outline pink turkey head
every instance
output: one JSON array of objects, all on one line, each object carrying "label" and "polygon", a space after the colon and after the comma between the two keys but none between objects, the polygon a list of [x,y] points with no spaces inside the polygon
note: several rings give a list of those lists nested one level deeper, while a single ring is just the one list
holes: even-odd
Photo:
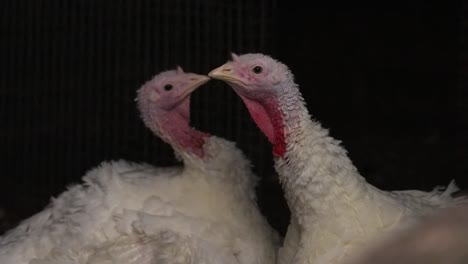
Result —
[{"label": "pink turkey head", "polygon": [[160,111],[171,111],[185,101],[194,90],[205,83],[209,81],[209,77],[192,73],[185,73],[182,68],[178,65],[177,70],[173,70],[162,72],[155,76],[138,90],[138,102],[146,102],[147,105],[151,105],[153,109],[157,109]]},{"label": "pink turkey head", "polygon": [[209,81],[209,77],[192,73],[185,73],[179,65],[176,70],[171,70],[159,73],[141,87],[137,92],[137,97],[138,107],[145,125],[167,142],[177,148],[194,147],[189,145],[198,142],[193,137],[202,132],[196,131],[190,127],[190,96],[193,91],[202,85]]},{"label": "pink turkey head", "polygon": [[272,58],[261,54],[246,54],[239,56],[233,53],[232,54],[232,60],[213,70],[209,74],[209,76],[215,79],[219,79],[225,81],[233,87],[238,94],[256,100],[262,100],[266,97],[277,95],[278,85],[287,77],[284,73],[288,72],[287,67]]},{"label": "pink turkey head", "polygon": [[[239,56],[233,53],[232,60],[213,70],[209,74],[210,77],[222,80],[229,84],[243,100],[251,115],[258,126],[262,131],[275,146],[274,154],[277,156],[284,154],[284,126],[280,109],[281,100],[279,97],[287,93],[290,87],[294,87],[292,75],[286,66],[268,56],[261,54],[246,54]],[[281,150],[277,149],[281,144]]]}]

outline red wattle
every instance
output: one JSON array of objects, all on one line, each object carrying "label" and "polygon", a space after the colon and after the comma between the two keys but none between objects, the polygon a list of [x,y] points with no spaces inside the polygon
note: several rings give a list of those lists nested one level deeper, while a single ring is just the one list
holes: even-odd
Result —
[{"label": "red wattle", "polygon": [[274,99],[266,100],[261,103],[255,101],[245,97],[242,98],[251,116],[261,131],[265,134],[268,139],[273,145],[273,155],[276,157],[281,157],[283,158],[286,152],[286,144],[285,140],[283,118],[278,102]]}]

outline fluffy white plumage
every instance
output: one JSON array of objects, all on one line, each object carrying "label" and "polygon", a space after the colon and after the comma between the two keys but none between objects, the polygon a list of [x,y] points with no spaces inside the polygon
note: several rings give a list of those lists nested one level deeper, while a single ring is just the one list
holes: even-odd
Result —
[{"label": "fluffy white plumage", "polygon": [[458,189],[453,181],[444,191],[439,188],[431,192],[425,192],[414,190],[389,192],[380,190],[367,183],[348,157],[345,149],[341,147],[338,141],[329,136],[328,131],[310,117],[298,87],[294,82],[293,75],[285,65],[263,54],[247,54],[240,56],[233,54],[233,59],[210,73],[210,77],[226,81],[243,100],[254,120],[274,146],[275,166],[280,178],[292,216],[285,239],[278,255],[279,263],[311,264],[316,263],[344,263],[375,240],[385,237],[384,233],[402,228],[413,222],[417,222],[420,216],[429,214],[436,208],[448,206],[454,203],[451,193]]},{"label": "fluffy white plumage", "polygon": [[[0,263],[5,264],[59,264],[91,264],[122,263],[128,264],[225,263],[271,263],[275,261],[278,237],[257,208],[255,195],[256,177],[252,172],[250,163],[234,143],[198,132],[188,126],[189,116],[189,94],[209,78],[184,72],[179,69],[162,73],[146,84],[139,92],[139,106],[146,124],[156,133],[171,144],[184,162],[184,167],[157,168],[147,164],[139,164],[123,161],[105,162],[88,172],[83,178],[84,183],[73,186],[52,201],[49,206],[0,238]],[[178,135],[191,135],[202,135],[200,149],[189,141],[179,140]],[[177,112],[172,119],[165,120],[172,112]],[[163,104],[161,100],[165,100],[163,109],[154,109]],[[173,86],[160,89],[168,82]],[[162,110],[164,115],[157,115]]]}]

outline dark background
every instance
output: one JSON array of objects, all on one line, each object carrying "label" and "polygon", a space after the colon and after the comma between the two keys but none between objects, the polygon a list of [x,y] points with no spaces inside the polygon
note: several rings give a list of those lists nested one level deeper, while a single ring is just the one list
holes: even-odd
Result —
[{"label": "dark background", "polygon": [[[85,172],[105,160],[118,159],[147,162],[160,166],[176,164],[171,148],[151,134],[138,117],[134,100],[136,89],[157,72],[173,68],[179,64],[187,71],[205,73],[229,59],[229,52],[243,53],[258,52],[269,54],[287,64],[295,75],[311,113],[339,139],[362,174],[373,184],[385,190],[415,189],[428,190],[456,179],[460,186],[468,188],[468,115],[466,19],[467,7],[460,1],[432,4],[424,0],[384,6],[337,6],[332,4],[308,7],[294,1],[238,0],[222,2],[213,0],[71,1],[50,0],[44,1],[7,0],[0,3],[0,161],[1,168],[0,195],[0,233],[40,210],[69,184],[78,183]],[[251,120],[244,106],[230,88],[214,80],[204,88],[196,91],[192,96],[193,125],[205,131],[236,141],[255,165],[255,171],[263,178],[257,190],[261,207],[274,227],[284,232],[289,216],[273,167],[270,145]]]}]

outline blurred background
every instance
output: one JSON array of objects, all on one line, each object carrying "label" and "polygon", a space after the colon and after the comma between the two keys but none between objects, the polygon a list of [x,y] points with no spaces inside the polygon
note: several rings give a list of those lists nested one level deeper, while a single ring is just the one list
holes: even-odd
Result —
[{"label": "blurred background", "polygon": [[[461,0],[433,3],[426,1],[409,1],[405,4],[336,7],[334,3],[305,7],[298,1],[264,0],[239,0],[225,1],[207,0],[73,1],[47,0],[41,1],[5,0],[0,2],[0,166],[0,234],[40,210],[71,184],[79,183],[84,173],[106,160],[123,159],[163,166],[178,164],[170,147],[150,133],[140,120],[134,101],[136,90],[156,73],[180,65],[187,71],[206,73],[228,60],[230,51],[238,53],[260,52],[268,54],[288,65],[294,74],[312,115],[329,129],[332,136],[342,141],[355,165],[369,182],[385,190],[417,189],[428,190],[456,179],[460,186],[468,189],[468,51],[467,47],[468,5]],[[255,171],[262,179],[258,187],[259,204],[271,224],[283,234],[289,220],[289,213],[273,167],[270,145],[251,120],[244,106],[231,89],[219,81],[212,81],[192,95],[193,126],[216,135],[235,141],[252,161]]]}]

